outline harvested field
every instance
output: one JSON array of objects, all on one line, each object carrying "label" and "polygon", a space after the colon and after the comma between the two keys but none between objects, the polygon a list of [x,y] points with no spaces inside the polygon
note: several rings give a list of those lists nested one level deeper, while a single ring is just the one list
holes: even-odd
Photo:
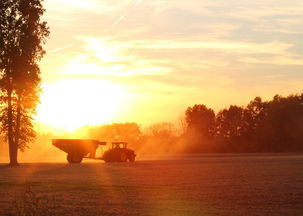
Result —
[{"label": "harvested field", "polygon": [[7,215],[14,212],[15,205],[14,201],[22,199],[26,185],[30,185],[32,190],[39,199],[39,209],[44,212],[43,216],[50,215],[93,215],[115,215],[124,216],[128,215],[151,216],[210,216],[214,215],[233,216],[247,215],[252,216],[303,216],[303,155],[213,155],[211,156],[190,156],[162,158],[157,160],[143,160],[133,163],[119,163],[107,164],[100,162],[93,162],[85,161],[81,164],[51,163],[26,163],[16,168],[11,168],[0,164],[0,215]]}]

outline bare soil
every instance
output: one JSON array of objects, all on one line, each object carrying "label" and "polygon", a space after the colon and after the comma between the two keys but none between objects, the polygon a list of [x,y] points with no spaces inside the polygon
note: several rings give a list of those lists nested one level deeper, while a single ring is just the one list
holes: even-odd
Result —
[{"label": "bare soil", "polygon": [[80,164],[54,163],[25,163],[18,167],[8,167],[0,164],[0,215],[9,215],[14,213],[16,206],[15,201],[23,198],[26,185],[31,185],[32,190],[39,199],[39,208],[45,215],[83,215],[87,216],[108,215],[131,216],[135,215],[144,216],[211,216],[216,215],[225,216],[258,216],[303,216],[303,155],[213,155],[211,156],[190,156],[162,158],[157,160],[143,160],[132,163],[120,163],[106,164],[102,162],[93,162],[85,161]]}]

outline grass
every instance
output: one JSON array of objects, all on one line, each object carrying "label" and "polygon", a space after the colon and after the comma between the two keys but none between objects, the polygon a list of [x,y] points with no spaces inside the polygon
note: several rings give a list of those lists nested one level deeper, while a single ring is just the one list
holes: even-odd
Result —
[{"label": "grass", "polygon": [[[30,184],[26,184],[25,187],[25,191],[22,197],[13,202],[14,207],[15,211],[13,215],[18,216],[38,216],[42,215],[42,209],[40,201],[35,192],[34,193]],[[43,215],[45,215],[45,212],[43,212]]]}]

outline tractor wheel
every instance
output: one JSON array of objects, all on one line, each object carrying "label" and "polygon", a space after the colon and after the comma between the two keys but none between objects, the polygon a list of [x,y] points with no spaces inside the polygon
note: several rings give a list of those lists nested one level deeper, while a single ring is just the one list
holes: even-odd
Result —
[{"label": "tractor wheel", "polygon": [[83,158],[82,156],[72,154],[68,154],[67,157],[67,161],[70,163],[81,163],[81,162]]},{"label": "tractor wheel", "polygon": [[127,160],[127,156],[125,152],[122,152],[120,155],[120,162],[126,162]]},{"label": "tractor wheel", "polygon": [[132,155],[128,155],[128,161],[130,162],[134,162],[135,160],[135,155],[131,154]]}]

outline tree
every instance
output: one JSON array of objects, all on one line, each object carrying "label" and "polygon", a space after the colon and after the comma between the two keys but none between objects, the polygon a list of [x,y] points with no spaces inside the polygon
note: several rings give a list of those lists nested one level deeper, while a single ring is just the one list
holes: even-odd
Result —
[{"label": "tree", "polygon": [[287,97],[276,95],[273,99],[267,103],[266,114],[259,127],[256,134],[260,145],[259,147],[259,151],[274,151],[278,152],[285,151],[302,151],[303,131],[302,122],[303,124],[303,99],[302,95],[291,95]]},{"label": "tree", "polygon": [[215,114],[213,110],[209,108],[202,104],[198,105],[194,105],[193,107],[188,107],[185,113],[185,117],[187,125],[187,129],[185,134],[187,146],[187,152],[208,152],[212,151],[213,142],[212,141],[215,123]]},{"label": "tree", "polygon": [[215,114],[213,110],[208,108],[204,105],[195,105],[192,107],[188,107],[185,114],[186,118],[187,125],[189,130],[194,130],[200,133],[204,136],[207,137],[211,137],[214,128],[215,120]]},{"label": "tree", "polygon": [[216,117],[216,137],[221,140],[224,144],[224,151],[243,151],[239,149],[242,149],[246,147],[239,145],[243,143],[243,139],[247,138],[245,137],[247,129],[246,121],[245,120],[247,119],[245,110],[241,107],[233,105],[232,105],[228,108],[230,109],[225,109],[219,112]]},{"label": "tree", "polygon": [[261,122],[264,118],[266,114],[266,109],[267,103],[262,101],[261,97],[257,97],[253,100],[246,106],[245,111],[247,114],[246,122],[249,132],[252,133],[259,127]]},{"label": "tree", "polygon": [[6,135],[9,146],[10,165],[18,165],[17,157],[19,149],[23,151],[29,142],[35,138],[35,132],[33,126],[33,115],[36,111],[36,106],[39,101],[40,85],[41,80],[40,75],[40,69],[38,63],[45,53],[42,46],[45,42],[49,34],[49,30],[46,22],[40,20],[45,11],[40,0],[5,0],[0,2],[0,94],[1,114],[0,118],[1,122],[1,132]]},{"label": "tree", "polygon": [[218,135],[227,138],[237,137],[241,136],[243,131],[244,125],[243,116],[244,118],[244,109],[241,107],[232,105],[228,108],[230,109],[225,109],[221,111],[217,114],[216,123],[216,131]]}]

